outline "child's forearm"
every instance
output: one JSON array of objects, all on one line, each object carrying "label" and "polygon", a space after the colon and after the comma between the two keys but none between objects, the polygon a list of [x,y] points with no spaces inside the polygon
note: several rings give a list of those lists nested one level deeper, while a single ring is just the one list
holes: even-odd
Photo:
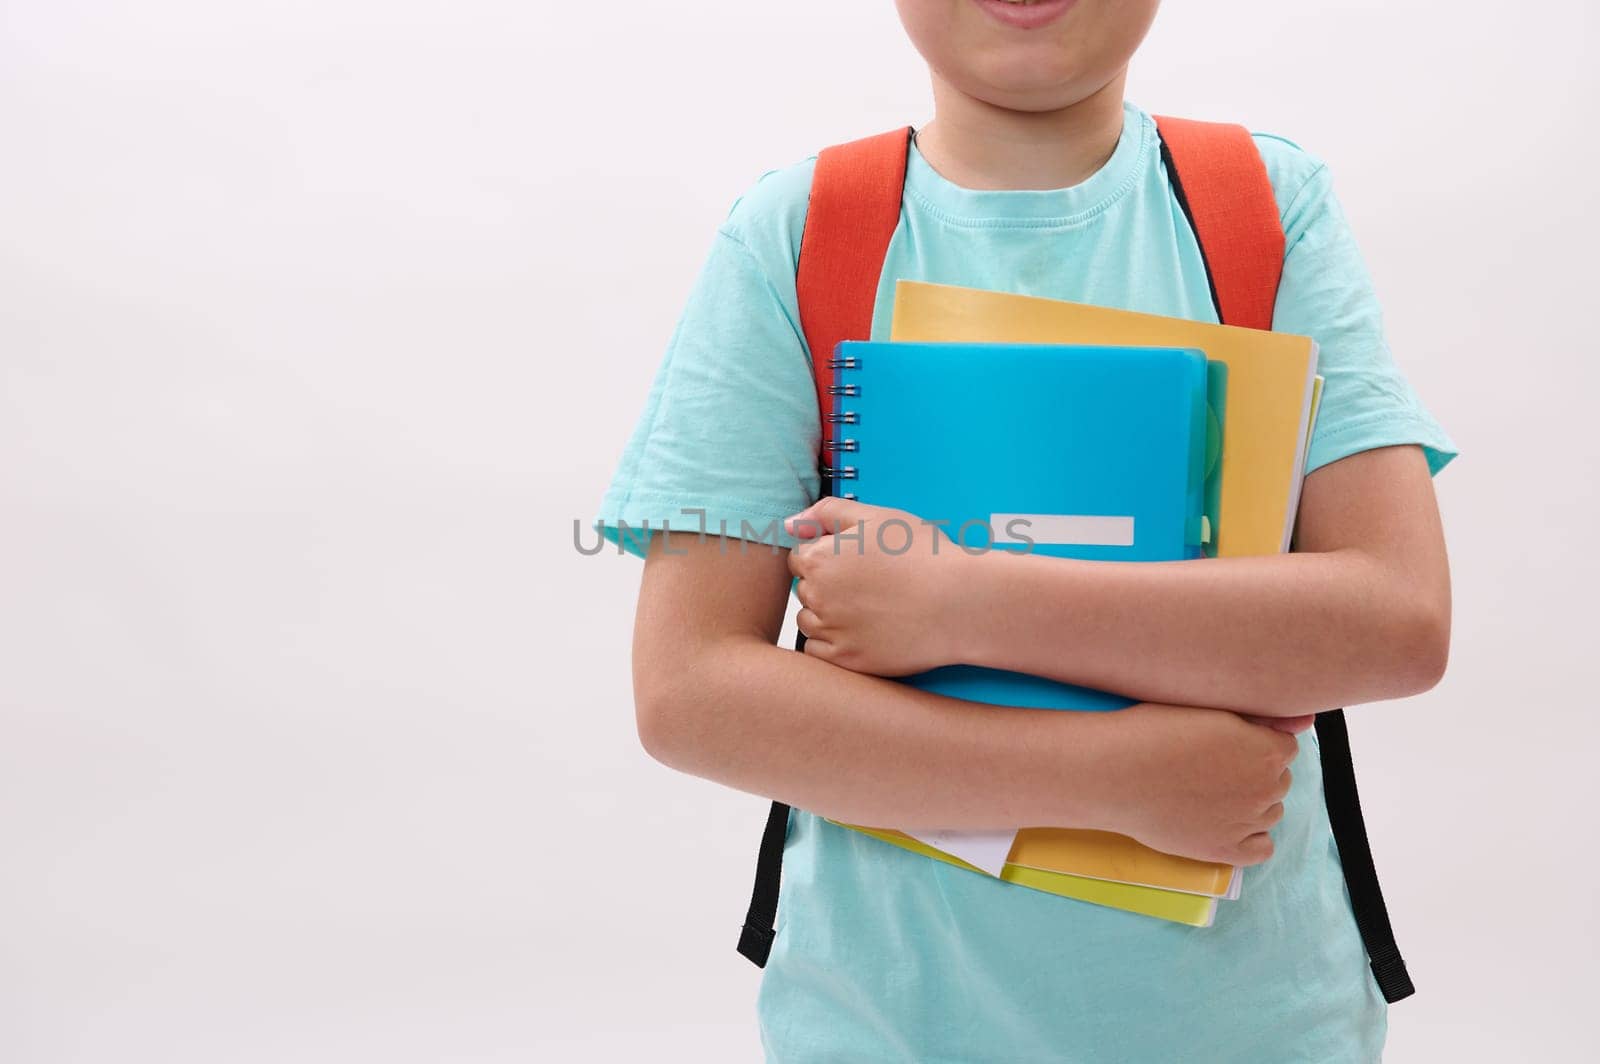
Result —
[{"label": "child's forearm", "polygon": [[716,539],[674,533],[653,538],[641,588],[633,647],[634,694],[640,739],[652,756],[672,767],[840,820],[883,826],[997,827],[1030,823],[1091,826],[1097,818],[1090,805],[1109,757],[1104,722],[1081,715],[987,707],[936,696],[896,682],[849,671],[776,645],[790,593],[786,557]]},{"label": "child's forearm", "polygon": [[1272,855],[1270,828],[1281,818],[1298,744],[1288,733],[1252,724],[1231,712],[1146,704],[1107,714],[1018,709],[961,702],[843,669],[743,636],[710,642],[677,663],[667,682],[645,683],[637,696],[641,737],[655,758],[681,770],[779,800],[844,823],[897,828],[1011,829],[1023,826],[1087,827],[1127,834],[1167,853],[1235,864],[1254,864]]},{"label": "child's forearm", "polygon": [[917,526],[914,515],[848,500],[824,499],[789,520],[793,533],[808,539],[790,554],[808,653],[859,672],[900,676],[945,664],[965,663],[1013,670],[1109,690],[1146,701],[1213,706],[1265,716],[1296,716],[1347,704],[1414,694],[1436,683],[1447,659],[1451,587],[1442,531],[1423,452],[1410,446],[1373,449],[1324,466],[1305,479],[1294,554],[1163,563],[1089,562],[997,551],[965,555],[925,524],[904,549],[887,550],[881,530],[895,519],[903,529]]},{"label": "child's forearm", "polygon": [[949,699],[775,646],[789,590],[787,558],[760,552],[726,550],[716,542],[676,533],[655,538],[647,561],[634,631],[634,696],[640,739],[653,757],[675,768],[847,822],[886,827],[1007,828],[1027,825],[1101,828],[1130,835],[1169,852],[1234,863],[1262,861],[1272,850],[1268,830],[1280,815],[1297,742],[1283,731],[1257,725],[1232,712],[1147,704],[1112,713],[1076,713],[988,706]]},{"label": "child's forearm", "polygon": [[995,554],[971,559],[984,575],[971,602],[989,623],[973,649],[982,662],[1114,690],[1135,698],[1221,706],[1267,715],[1297,714],[1418,693],[1438,681],[1449,653],[1450,585],[1443,535],[1425,460],[1417,447],[1391,447],[1364,452],[1323,467],[1305,479],[1297,533],[1298,554],[1169,563],[1109,564]]},{"label": "child's forearm", "polygon": [[994,552],[973,559],[968,607],[971,637],[960,656],[971,663],[1026,672],[1115,691],[1142,700],[1224,706],[1266,715],[1290,715],[1404,695],[1431,686],[1442,666],[1447,621],[1429,598],[1375,557],[1356,549],[1321,553],[1163,563],[1103,563]]},{"label": "child's forearm", "polygon": [[755,639],[734,636],[706,642],[657,677],[635,676],[641,738],[652,756],[674,768],[747,791],[773,797],[827,817],[870,826],[970,828],[997,828],[1022,824],[1097,825],[1093,802],[1107,755],[1105,722],[1086,715],[985,707],[933,695],[896,682],[854,673]]}]

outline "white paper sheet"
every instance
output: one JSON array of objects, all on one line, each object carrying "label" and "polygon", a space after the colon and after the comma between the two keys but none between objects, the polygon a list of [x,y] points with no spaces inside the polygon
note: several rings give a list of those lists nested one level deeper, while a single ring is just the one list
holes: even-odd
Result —
[{"label": "white paper sheet", "polygon": [[934,829],[903,830],[908,835],[926,844],[962,860],[998,877],[1012,846],[1017,831],[969,831]]}]

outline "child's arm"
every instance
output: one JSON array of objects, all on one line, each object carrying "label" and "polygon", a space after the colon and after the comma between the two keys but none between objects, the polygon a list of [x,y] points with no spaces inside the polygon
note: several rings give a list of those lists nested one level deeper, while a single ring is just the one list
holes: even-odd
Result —
[{"label": "child's arm", "polygon": [[672,767],[843,821],[871,826],[973,828],[1042,825],[1095,827],[1129,834],[1169,853],[1246,864],[1266,859],[1272,846],[1265,832],[1280,816],[1297,742],[1289,735],[1216,710],[1149,705],[1103,714],[1014,709],[961,702],[855,672],[776,646],[791,581],[787,558],[757,544],[675,533],[654,536],[647,554],[634,635],[634,685],[639,735],[652,756]]},{"label": "child's arm", "polygon": [[[997,551],[969,556],[946,542],[938,558],[923,548],[895,556],[878,549],[874,534],[836,551],[824,538],[795,553],[801,601],[819,607],[801,615],[809,653],[852,668],[887,676],[955,662],[1015,670],[1122,693],[1135,699],[1228,707],[1265,716],[1292,715],[1417,693],[1435,684],[1446,666],[1450,623],[1450,586],[1443,536],[1427,465],[1417,446],[1368,450],[1325,466],[1306,477],[1299,517],[1296,554],[1166,563],[1085,562]],[[812,517],[855,514],[872,526],[874,514],[827,502],[806,512]]]}]

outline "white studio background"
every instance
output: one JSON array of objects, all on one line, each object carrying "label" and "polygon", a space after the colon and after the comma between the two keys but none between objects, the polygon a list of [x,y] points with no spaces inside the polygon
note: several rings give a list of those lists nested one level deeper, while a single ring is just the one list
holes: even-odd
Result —
[{"label": "white studio background", "polygon": [[[8,1064],[419,1061],[754,1061],[756,971],[733,953],[765,803],[669,772],[640,752],[633,731],[627,654],[638,561],[576,554],[572,525],[596,506],[716,225],[749,182],[826,144],[929,116],[925,77],[886,0],[689,4],[370,0],[3,0],[0,15],[0,1060]],[[1457,616],[1452,673],[1427,696],[1352,713],[1360,777],[1395,922],[1422,992],[1390,1013],[1392,1061],[1567,1061],[1586,1056],[1596,984],[1595,498],[1595,16],[1582,4],[1171,2],[1136,64],[1130,94],[1148,109],[1235,120],[1292,137],[1329,162],[1383,295],[1395,353],[1464,453],[1438,480],[1456,570]]]}]

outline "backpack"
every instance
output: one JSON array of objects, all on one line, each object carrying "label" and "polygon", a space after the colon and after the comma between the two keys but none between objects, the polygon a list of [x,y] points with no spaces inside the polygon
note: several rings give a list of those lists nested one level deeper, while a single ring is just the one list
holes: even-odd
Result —
[{"label": "backpack", "polygon": [[[829,459],[835,429],[831,420],[833,376],[832,353],[839,340],[869,340],[882,264],[899,221],[911,126],[824,149],[817,158],[795,276],[801,324],[810,350],[822,424],[822,496],[832,494]],[[1197,239],[1219,322],[1269,330],[1286,247],[1277,206],[1267,172],[1249,132],[1241,126],[1157,116],[1161,161],[1175,198]],[[1396,943],[1376,874],[1359,802],[1343,710],[1334,708],[1315,717],[1327,810],[1355,919],[1378,986],[1386,1002],[1394,1003],[1415,993]],[[773,801],[760,845],[752,897],[737,949],[760,968],[765,966],[773,940],[790,806]],[[796,650],[804,649],[804,634],[797,637]]]}]

